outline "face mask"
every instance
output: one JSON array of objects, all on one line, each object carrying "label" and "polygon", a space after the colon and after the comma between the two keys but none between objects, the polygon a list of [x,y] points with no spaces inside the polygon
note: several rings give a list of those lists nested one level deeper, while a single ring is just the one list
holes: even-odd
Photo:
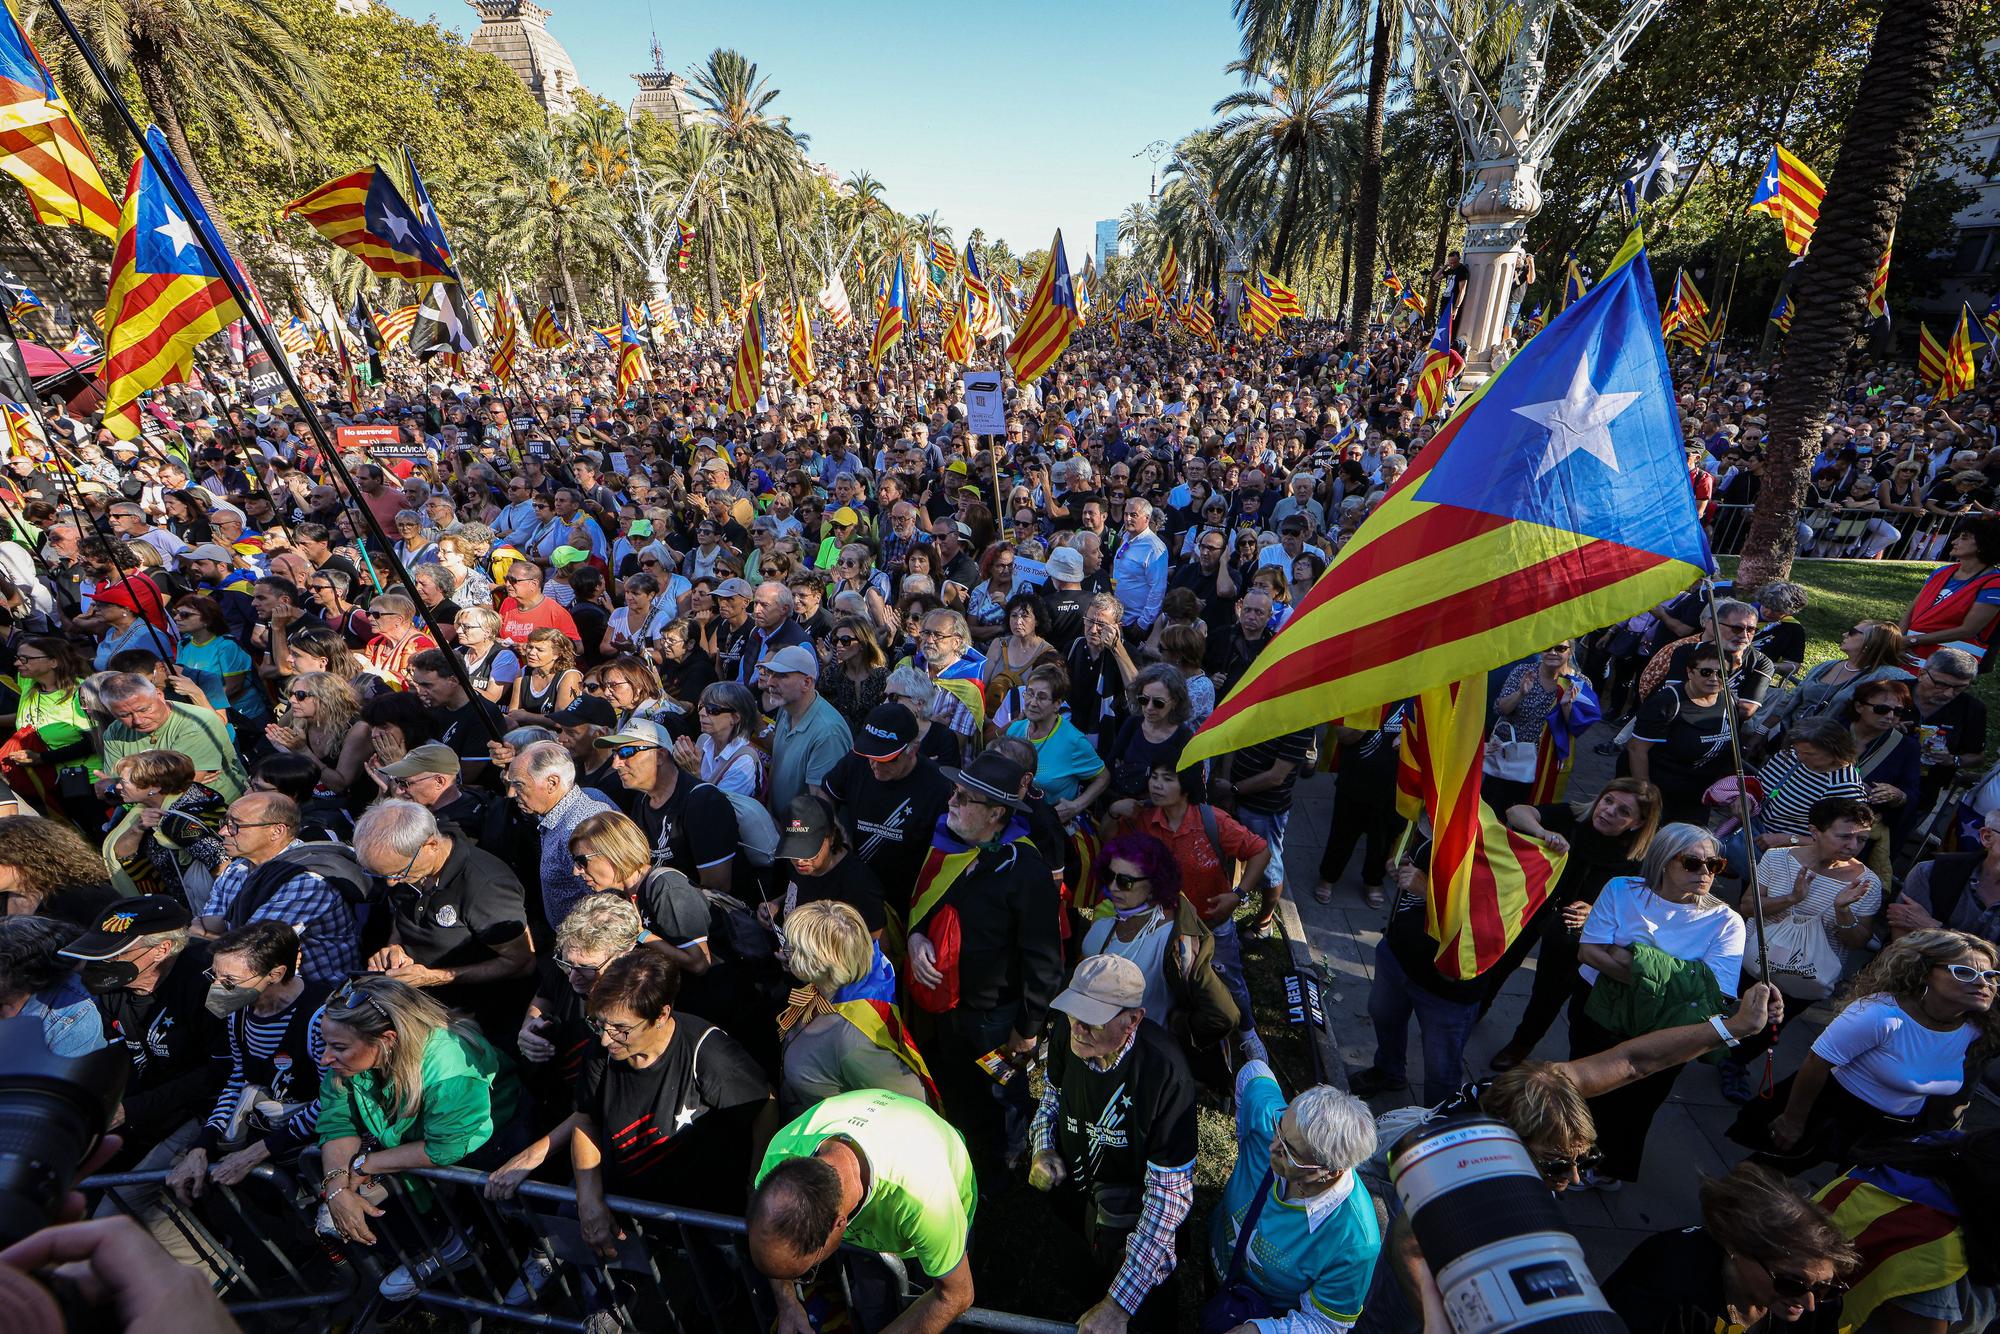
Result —
[{"label": "face mask", "polygon": [[1151,911],[1154,906],[1151,902],[1147,901],[1129,908],[1121,908],[1113,905],[1114,916],[1118,920],[1127,920]]},{"label": "face mask", "polygon": [[261,988],[248,986],[240,987],[227,987],[220,984],[211,984],[207,990],[205,1006],[208,1012],[219,1018],[247,1008],[254,1004],[261,996]]},{"label": "face mask", "polygon": [[79,979],[86,990],[95,995],[107,994],[124,988],[137,979],[140,970],[137,965],[127,960],[86,961],[79,970]]}]

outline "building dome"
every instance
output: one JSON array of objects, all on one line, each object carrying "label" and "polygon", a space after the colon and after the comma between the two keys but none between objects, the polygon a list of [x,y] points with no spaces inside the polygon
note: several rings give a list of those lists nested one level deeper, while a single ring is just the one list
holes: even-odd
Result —
[{"label": "building dome", "polygon": [[552,12],[526,0],[466,0],[481,15],[481,23],[467,41],[472,49],[492,55],[510,68],[550,115],[565,115],[575,110],[575,95],[580,86],[572,60],[562,45],[545,27]]}]

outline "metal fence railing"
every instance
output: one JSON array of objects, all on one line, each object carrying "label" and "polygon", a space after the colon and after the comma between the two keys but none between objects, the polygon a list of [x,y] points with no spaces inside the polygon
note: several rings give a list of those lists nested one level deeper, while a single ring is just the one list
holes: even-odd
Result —
[{"label": "metal fence railing", "polygon": [[[1939,560],[1951,533],[1966,520],[1964,515],[1921,514],[1819,507],[1805,508],[1798,524],[1799,556],[1827,559]],[[1714,505],[1705,520],[1712,549],[1718,555],[1738,555],[1749,530],[1752,505]]]},{"label": "metal fence railing", "polygon": [[[211,1187],[193,1207],[182,1206],[164,1187],[165,1172],[102,1175],[82,1184],[153,1228],[186,1242],[233,1316],[257,1318],[258,1328],[367,1330],[404,1307],[384,1304],[377,1287],[392,1264],[422,1275],[412,1299],[426,1307],[470,1317],[557,1330],[652,1329],[728,1334],[771,1327],[774,1314],[767,1284],[747,1259],[742,1218],[618,1197],[605,1201],[626,1237],[616,1260],[602,1261],[583,1248],[576,1226],[573,1190],[530,1181],[506,1202],[486,1199],[487,1174],[462,1168],[430,1168],[380,1178],[414,1226],[375,1228],[391,1257],[314,1231],[317,1202],[299,1182],[318,1179],[309,1154],[296,1177],[262,1166],[238,1187]],[[974,1307],[956,1326],[1011,1334],[1072,1334],[1071,1324]],[[818,1283],[832,1288],[821,1300],[844,1301],[845,1266],[827,1265]],[[540,1291],[508,1292],[550,1259]],[[466,1241],[466,1256],[451,1265],[442,1261],[456,1238]],[[413,1178],[430,1197],[419,1212],[409,1197]],[[139,1191],[153,1202],[142,1210],[127,1196]],[[917,1295],[902,1274],[903,1300]]]}]

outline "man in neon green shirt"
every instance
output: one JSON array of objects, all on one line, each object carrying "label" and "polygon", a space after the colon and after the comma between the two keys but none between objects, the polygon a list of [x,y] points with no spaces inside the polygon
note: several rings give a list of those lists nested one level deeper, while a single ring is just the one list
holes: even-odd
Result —
[{"label": "man in neon green shirt", "polygon": [[812,1334],[795,1282],[835,1253],[844,1242],[918,1262],[933,1287],[898,1316],[891,1301],[880,1266],[850,1275],[862,1328],[889,1334],[939,1334],[974,1303],[968,1241],[978,1191],[969,1156],[960,1134],[921,1101],[881,1090],[864,1089],[823,1100],[777,1133],[764,1155],[747,1219],[750,1252],[755,1265],[769,1280],[779,1310],[775,1334]]}]

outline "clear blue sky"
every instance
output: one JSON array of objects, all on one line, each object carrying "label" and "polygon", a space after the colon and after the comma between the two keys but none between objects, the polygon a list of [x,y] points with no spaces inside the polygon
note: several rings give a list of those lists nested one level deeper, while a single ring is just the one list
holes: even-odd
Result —
[{"label": "clear blue sky", "polygon": [[[539,0],[586,88],[625,105],[637,90],[630,74],[650,67],[650,30],[657,28],[666,67],[684,72],[720,45],[741,50],[782,93],[774,105],[810,138],[809,155],[845,176],[864,168],[884,182],[890,204],[909,215],[937,209],[960,240],[975,225],[1021,252],[1044,247],[1059,225],[1073,267],[1091,246],[1093,225],[1146,195],[1152,164],[1133,155],[1155,139],[1173,140],[1209,122],[1214,103],[1239,85],[1222,68],[1239,50],[1228,0],[1024,0],[983,10],[902,0],[749,0],[713,5],[650,0]],[[458,0],[387,0],[396,11],[470,34],[478,15]]]}]

